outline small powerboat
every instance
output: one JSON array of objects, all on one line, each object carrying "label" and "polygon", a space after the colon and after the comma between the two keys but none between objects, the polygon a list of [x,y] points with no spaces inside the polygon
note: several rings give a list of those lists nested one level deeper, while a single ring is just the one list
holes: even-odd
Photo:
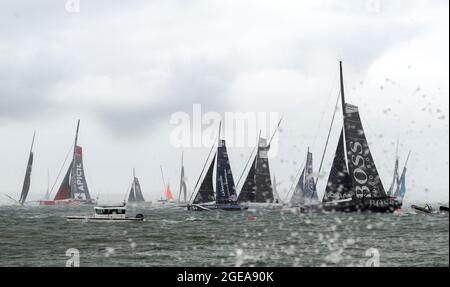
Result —
[{"label": "small powerboat", "polygon": [[447,206],[440,206],[440,211],[443,212],[449,212],[449,207]]},{"label": "small powerboat", "polygon": [[134,217],[130,217],[126,215],[126,205],[125,203],[119,206],[98,206],[94,207],[94,214],[91,216],[64,216],[69,221],[82,221],[103,222],[124,222],[143,221],[144,219],[143,214],[138,214]]},{"label": "small powerboat", "polygon": [[425,213],[433,213],[434,211],[434,209],[429,204],[425,204],[425,206],[424,207],[420,207],[415,205],[411,205],[411,208],[417,211],[419,211]]}]

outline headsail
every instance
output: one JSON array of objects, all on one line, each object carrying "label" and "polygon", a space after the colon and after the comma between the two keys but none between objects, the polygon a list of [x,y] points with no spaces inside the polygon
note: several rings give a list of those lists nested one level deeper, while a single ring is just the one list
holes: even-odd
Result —
[{"label": "headsail", "polygon": [[215,163],[215,159],[216,155],[214,155],[211,162],[207,172],[194,199],[193,202],[194,204],[198,204],[211,202],[215,201],[213,182],[213,175]]},{"label": "headsail", "polygon": [[306,163],[298,182],[295,190],[291,198],[291,204],[297,204],[301,205],[308,204],[314,204],[318,202],[318,198],[317,194],[315,181],[313,175],[313,161],[312,154],[308,150]]},{"label": "headsail", "polygon": [[255,202],[270,203],[274,201],[272,186],[270,171],[269,166],[268,154],[270,147],[267,143],[267,140],[263,138],[260,138],[259,143],[257,156],[256,167],[255,181],[256,187],[256,195]]},{"label": "headsail", "polygon": [[31,146],[28,160],[27,165],[25,177],[24,179],[23,186],[19,202],[22,206],[25,202],[29,192],[31,181],[31,176],[33,161],[34,154],[33,153],[33,147],[35,138],[35,134],[34,132]]},{"label": "headsail", "polygon": [[225,140],[219,140],[217,155],[216,185],[216,203],[223,203],[236,202],[237,198],[236,189],[228,156],[227,151]]},{"label": "headsail", "polygon": [[134,182],[135,189],[135,193],[136,201],[139,202],[145,202],[145,200],[143,196],[140,183],[137,177],[134,178],[135,184]]},{"label": "headsail", "polygon": [[329,176],[323,200],[323,202],[327,202],[350,198],[352,197],[351,183],[351,179],[346,165],[345,158],[344,144],[343,135],[342,129],[339,140],[335,154],[332,166]]},{"label": "headsail", "polygon": [[71,190],[70,181],[70,175],[72,168],[72,166],[73,160],[69,167],[58,190],[57,194],[55,196],[54,200],[63,200],[70,199],[71,197],[71,193],[70,188]]},{"label": "headsail", "polygon": [[174,198],[170,188],[170,186],[171,185],[167,184],[166,191],[166,197],[167,201],[172,202],[174,201]]},{"label": "headsail", "polygon": [[128,202],[136,202],[136,199],[134,187],[134,180],[130,190],[128,198]]}]

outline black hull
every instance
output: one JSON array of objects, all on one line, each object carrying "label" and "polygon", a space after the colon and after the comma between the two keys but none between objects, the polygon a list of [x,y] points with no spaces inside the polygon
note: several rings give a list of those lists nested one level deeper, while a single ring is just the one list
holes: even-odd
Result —
[{"label": "black hull", "polygon": [[192,204],[187,206],[187,210],[192,211],[208,211],[215,210],[234,211],[238,211],[247,210],[248,208],[249,207],[238,204]]},{"label": "black hull", "polygon": [[411,208],[417,211],[421,211],[420,212],[429,214],[433,212],[433,209],[428,209],[414,205],[412,205]]},{"label": "black hull", "polygon": [[440,206],[440,211],[443,212],[449,212],[449,207],[444,206]]},{"label": "black hull", "polygon": [[402,207],[402,203],[391,197],[382,197],[379,198],[354,199],[350,201],[345,202],[331,203],[327,203],[323,204],[322,209],[328,212],[344,212],[348,213],[355,212],[361,212],[384,213],[392,213],[401,208]]}]

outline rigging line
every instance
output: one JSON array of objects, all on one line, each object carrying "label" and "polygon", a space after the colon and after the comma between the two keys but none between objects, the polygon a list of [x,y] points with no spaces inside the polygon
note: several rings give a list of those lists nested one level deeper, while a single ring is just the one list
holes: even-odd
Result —
[{"label": "rigging line", "polygon": [[[332,95],[334,94],[334,90],[336,89],[336,86],[333,84],[330,89],[328,95],[328,96],[323,106],[320,120],[314,137],[313,140],[311,147],[314,147],[318,137],[319,133],[321,129],[320,129],[323,123],[325,115],[325,110],[330,100]],[[332,83],[335,83],[338,73],[336,70],[333,78]]]},{"label": "rigging line", "polygon": [[54,183],[53,184],[51,189],[50,190],[49,195],[51,195],[58,180],[64,167],[71,152],[71,150],[73,146],[73,144],[71,143],[69,151],[68,151],[64,161],[58,173]]},{"label": "rigging line", "polygon": [[302,171],[306,164],[307,157],[305,157],[299,169],[298,170],[296,175],[287,194],[286,195],[286,202],[290,201],[289,200],[289,195],[291,194],[293,187],[298,181],[299,175],[301,171]]},{"label": "rigging line", "polygon": [[320,175],[320,173],[322,169],[325,156],[326,152],[328,146],[331,133],[335,118],[337,110],[339,103],[340,96],[340,92],[339,91],[335,106],[331,122],[327,137],[323,153],[321,159],[318,171],[317,177],[315,182],[316,188]]},{"label": "rigging line", "polygon": [[236,187],[238,187],[242,178],[242,177],[244,174],[247,168],[249,163],[253,157],[253,155],[256,149],[256,146],[255,146],[252,151],[246,163],[242,172],[236,185]]},{"label": "rigging line", "polygon": [[[194,189],[190,196],[189,201],[191,201],[192,197],[196,192],[195,192],[199,182],[200,182],[201,179],[206,166],[207,165],[212,152],[215,146],[215,144],[214,143],[210,150],[204,165],[202,169],[199,177],[194,187]],[[213,141],[215,142],[218,137],[217,135],[217,138]]]}]

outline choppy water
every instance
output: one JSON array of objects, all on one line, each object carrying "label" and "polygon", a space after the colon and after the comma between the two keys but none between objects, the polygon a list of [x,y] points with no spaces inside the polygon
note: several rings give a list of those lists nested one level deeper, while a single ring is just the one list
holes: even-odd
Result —
[{"label": "choppy water", "polygon": [[146,222],[120,223],[95,223],[67,222],[62,216],[78,214],[92,214],[92,207],[5,207],[0,207],[0,266],[66,266],[66,249],[75,248],[80,251],[80,266],[333,266],[364,265],[368,262],[379,261],[380,266],[449,266],[449,214],[436,214],[430,215],[406,213],[402,215],[392,214],[323,214],[299,215],[289,210],[280,211],[264,210],[254,212],[257,221],[248,221],[248,212],[190,212],[182,210],[152,207],[129,209],[130,213],[144,213]]}]

